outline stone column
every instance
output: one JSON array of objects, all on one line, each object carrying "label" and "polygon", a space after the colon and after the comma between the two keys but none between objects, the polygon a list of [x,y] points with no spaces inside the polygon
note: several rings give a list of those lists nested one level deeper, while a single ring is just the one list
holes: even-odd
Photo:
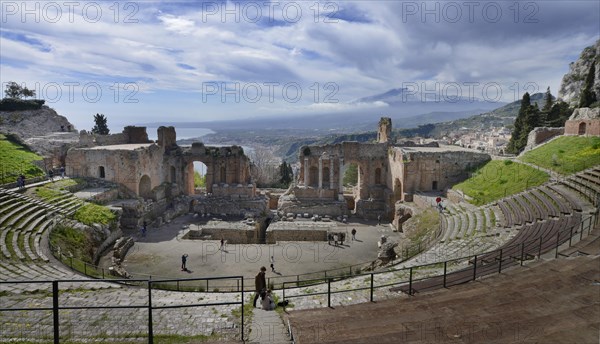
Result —
[{"label": "stone column", "polygon": [[322,188],[323,174],[323,161],[322,157],[319,157],[318,166],[318,188],[320,189]]},{"label": "stone column", "polygon": [[338,192],[338,198],[341,202],[342,201],[344,200],[343,193],[343,171],[344,159],[345,158],[341,157],[339,159],[339,167],[338,169],[339,173]]},{"label": "stone column", "polygon": [[304,159],[304,183],[305,187],[308,187],[309,166],[309,160],[306,156]]},{"label": "stone column", "polygon": [[329,180],[330,180],[330,184],[329,188],[332,189],[334,189],[335,185],[334,178],[333,158],[334,157],[330,157],[329,162],[329,171],[330,175]]}]

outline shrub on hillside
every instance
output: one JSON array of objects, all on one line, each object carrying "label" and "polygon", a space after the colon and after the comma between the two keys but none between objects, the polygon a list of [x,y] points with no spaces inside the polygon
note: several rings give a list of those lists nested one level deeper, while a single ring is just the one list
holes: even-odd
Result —
[{"label": "shrub on hillside", "polygon": [[30,110],[34,110],[41,109],[45,102],[45,100],[37,99],[27,100],[15,98],[5,98],[0,101],[0,111],[11,111]]}]

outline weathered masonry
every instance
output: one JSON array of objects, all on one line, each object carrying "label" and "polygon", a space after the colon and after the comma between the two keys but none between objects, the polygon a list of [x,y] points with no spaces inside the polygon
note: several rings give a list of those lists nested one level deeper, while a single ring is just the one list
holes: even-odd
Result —
[{"label": "weathered masonry", "polygon": [[240,146],[218,147],[205,146],[201,143],[193,143],[191,147],[181,147],[176,144],[176,133],[173,127],[158,127],[158,138],[156,142],[149,141],[145,127],[129,127],[125,128],[122,133],[104,136],[93,136],[85,132],[80,134],[80,147],[69,149],[66,159],[66,171],[68,175],[99,178],[122,184],[133,193],[144,198],[157,200],[170,197],[194,194],[194,175],[193,162],[198,161],[204,163],[207,168],[206,179],[207,193],[217,196],[238,196],[246,198],[254,197],[256,193],[255,185],[251,182],[250,171],[250,161]]},{"label": "weathered masonry", "polygon": [[[412,195],[419,192],[443,191],[456,183],[468,178],[468,171],[490,160],[490,156],[485,153],[453,146],[425,146],[413,145],[409,147],[396,145],[391,142],[391,118],[382,118],[379,123],[378,142],[372,143],[345,142],[338,144],[302,147],[299,153],[300,169],[297,185],[280,198],[279,208],[282,212],[305,213],[338,216],[348,212],[348,204],[354,204],[353,210],[356,214],[369,218],[376,218],[380,215],[391,220],[394,216],[396,202],[408,201],[412,200]],[[346,171],[351,164],[355,164],[358,170],[358,183],[353,189],[353,202],[347,202],[344,197],[343,178]]]}]

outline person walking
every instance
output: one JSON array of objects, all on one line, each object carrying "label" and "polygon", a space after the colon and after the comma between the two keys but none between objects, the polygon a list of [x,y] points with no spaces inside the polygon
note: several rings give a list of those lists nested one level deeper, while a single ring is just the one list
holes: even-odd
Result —
[{"label": "person walking", "polygon": [[382,217],[380,213],[377,217],[377,225],[381,225],[381,221]]},{"label": "person walking", "polygon": [[355,236],[357,231],[356,230],[354,227],[351,232],[352,236],[352,241],[355,241],[356,240]]},{"label": "person walking", "polygon": [[60,168],[61,179],[64,179],[65,175],[65,168],[66,167],[62,166]]},{"label": "person walking", "polygon": [[266,269],[263,265],[258,273],[255,277],[255,294],[253,302],[253,307],[256,307],[256,302],[259,296],[263,294],[266,290],[266,282],[265,275]]},{"label": "person walking", "polygon": [[274,266],[275,260],[274,262],[274,258],[272,255],[270,258],[270,265],[272,272],[275,272]]},{"label": "person walking", "polygon": [[187,261],[188,254],[183,254],[181,258],[182,262],[181,271],[187,271],[186,263]]}]

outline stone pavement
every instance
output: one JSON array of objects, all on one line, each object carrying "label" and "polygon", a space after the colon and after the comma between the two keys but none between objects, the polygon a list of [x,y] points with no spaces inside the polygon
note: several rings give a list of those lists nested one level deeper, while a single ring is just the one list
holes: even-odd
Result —
[{"label": "stone pavement", "polygon": [[274,311],[266,311],[258,308],[254,308],[250,333],[248,339],[249,343],[261,343],[283,344],[291,342],[286,327],[278,313]]},{"label": "stone pavement", "polygon": [[[64,309],[59,311],[61,340],[75,340],[79,342],[147,342],[148,326],[148,289],[131,287],[114,290],[96,290],[65,291],[60,293],[59,307],[99,307],[116,306],[121,307],[116,309]],[[228,302],[239,302],[241,297],[240,293],[212,293],[172,292],[153,289],[152,294],[152,307],[171,306],[191,306],[183,308],[154,309],[152,313],[153,332],[156,337],[167,340],[172,337],[184,336],[200,338],[205,337],[217,340],[240,340],[240,305],[220,305],[197,307],[192,305]],[[21,341],[25,339],[32,341],[51,341],[53,333],[53,319],[51,310],[34,311],[21,310],[0,312],[0,342]],[[2,308],[23,308],[52,307],[52,296],[48,292],[28,295],[1,295]],[[141,306],[141,308],[127,308],[133,306]]]}]

